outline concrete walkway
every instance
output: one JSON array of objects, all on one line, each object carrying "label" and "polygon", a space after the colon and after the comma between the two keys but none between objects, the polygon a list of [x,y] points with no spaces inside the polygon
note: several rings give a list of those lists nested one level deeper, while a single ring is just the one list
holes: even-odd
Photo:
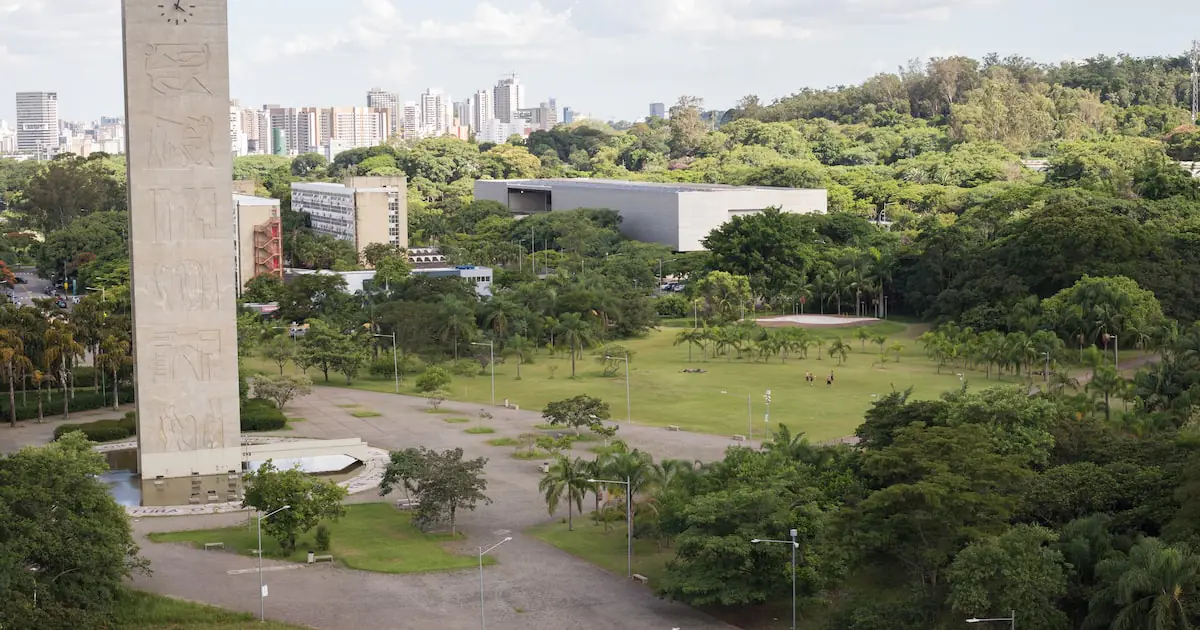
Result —
[{"label": "concrete walkway", "polygon": [[[436,449],[462,447],[468,456],[487,456],[488,494],[495,503],[461,515],[457,525],[467,536],[459,551],[468,555],[509,535],[515,539],[492,552],[500,563],[485,569],[488,628],[520,630],[601,629],[714,629],[731,627],[687,607],[658,599],[651,590],[521,534],[525,528],[551,520],[537,487],[540,462],[511,459],[512,447],[492,447],[485,442],[495,437],[517,437],[542,421],[538,412],[490,409],[496,434],[475,436],[462,433],[472,424],[448,424],[442,418],[455,415],[476,418],[480,405],[447,402],[448,414],[430,414],[423,399],[371,392],[319,387],[313,395],[292,404],[287,414],[306,419],[280,435],[292,437],[339,438],[360,437],[375,447],[393,449],[420,446]],[[323,565],[263,573],[270,590],[266,602],[268,618],[330,630],[358,630],[362,628],[434,628],[450,630],[480,627],[479,576],[475,570],[413,575],[384,575]],[[151,532],[221,527],[246,522],[241,514],[136,519],[133,527],[154,574],[134,580],[137,588],[257,614],[259,605],[257,575],[254,560],[230,553],[198,551],[184,545],[151,543],[144,537]],[[618,434],[633,446],[663,458],[718,460],[732,441],[723,437],[625,425]],[[0,430],[0,449],[47,442],[52,432],[53,423]],[[377,418],[354,418],[348,405],[381,413]],[[350,499],[355,502],[381,500],[369,491]],[[268,561],[263,566],[294,566]]]}]

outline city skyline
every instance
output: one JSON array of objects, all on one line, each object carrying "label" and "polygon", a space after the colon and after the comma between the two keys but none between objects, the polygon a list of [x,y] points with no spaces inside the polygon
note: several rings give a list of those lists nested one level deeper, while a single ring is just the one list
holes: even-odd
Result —
[{"label": "city skyline", "polygon": [[[1018,54],[1049,63],[1101,54],[1175,55],[1186,49],[1200,7],[1180,0],[1163,0],[1154,11],[1130,12],[1114,1],[1064,0],[1048,5],[1027,0],[848,0],[832,3],[730,0],[656,0],[635,5],[624,0],[599,5],[558,0],[540,2],[451,0],[431,5],[405,0],[352,0],[331,15],[314,0],[260,0],[231,6],[232,90],[247,105],[275,104],[340,106],[363,105],[363,92],[373,86],[411,98],[430,85],[441,85],[448,94],[473,94],[505,74],[518,73],[532,96],[551,97],[602,119],[634,120],[645,116],[648,102],[672,103],[681,94],[701,96],[709,107],[724,109],[751,92],[767,102],[802,88],[856,83],[879,71],[893,71],[908,59],[949,55]],[[89,120],[123,113],[118,4],[103,0],[0,0],[0,71],[13,91],[58,92],[63,120]],[[15,119],[11,99],[0,99],[0,119]],[[1165,27],[1159,17],[1173,15]]]}]

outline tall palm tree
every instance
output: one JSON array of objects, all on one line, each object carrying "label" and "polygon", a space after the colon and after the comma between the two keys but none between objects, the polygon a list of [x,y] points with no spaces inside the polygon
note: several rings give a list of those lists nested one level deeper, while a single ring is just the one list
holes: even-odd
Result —
[{"label": "tall palm tree", "polygon": [[9,396],[10,426],[15,427],[17,419],[16,415],[15,384],[19,374],[33,366],[25,354],[25,346],[20,336],[12,329],[5,328],[0,330],[0,365],[3,369],[8,382]]},{"label": "tall palm tree", "polygon": [[698,329],[680,331],[676,336],[673,345],[677,346],[686,343],[689,350],[689,363],[692,362],[692,346],[700,347],[704,343],[703,332]]},{"label": "tall palm tree", "polygon": [[502,353],[506,354],[510,353],[516,356],[517,362],[516,380],[521,380],[521,366],[525,363],[531,361],[537,346],[533,342],[533,341],[517,333],[511,337],[505,345]]},{"label": "tall palm tree", "polygon": [[854,335],[856,339],[860,340],[860,352],[865,352],[865,343],[873,337],[870,332],[864,327],[856,328]]},{"label": "tall palm tree", "polygon": [[580,458],[573,459],[566,455],[559,454],[556,461],[544,475],[539,483],[539,490],[543,492],[550,516],[554,514],[565,496],[568,509],[568,530],[573,531],[573,515],[572,506],[582,513],[582,502],[591,484],[587,481],[589,477],[586,462]]},{"label": "tall palm tree", "polygon": [[48,370],[62,386],[64,392],[63,409],[63,416],[69,419],[69,398],[66,394],[67,388],[73,386],[71,372],[74,361],[83,356],[85,352],[84,346],[76,341],[74,328],[65,322],[53,321],[46,329],[44,333],[45,363]]},{"label": "tall palm tree", "polygon": [[583,348],[594,344],[594,338],[591,326],[577,313],[564,313],[555,329],[558,341],[567,345],[571,353],[572,378],[576,378],[576,362],[577,356],[582,356]]},{"label": "tall palm tree", "polygon": [[129,356],[130,346],[128,341],[116,335],[109,335],[101,344],[101,353],[97,356],[96,361],[99,367],[112,374],[113,380],[113,409],[117,410],[119,406],[119,373],[124,366],[132,364],[132,360]]},{"label": "tall palm tree", "polygon": [[44,387],[46,384],[54,382],[54,374],[35,369],[31,372],[31,379],[32,383],[37,389],[38,424],[44,423],[43,397]]},{"label": "tall palm tree", "polygon": [[1126,382],[1115,369],[1108,366],[1102,366],[1093,375],[1091,381],[1087,383],[1086,389],[1095,395],[1103,398],[1103,404],[1106,422],[1111,420],[1111,397],[1121,395],[1126,389]]},{"label": "tall palm tree", "polygon": [[850,346],[839,337],[836,337],[830,344],[828,352],[829,356],[837,358],[839,366],[846,360],[850,350]]},{"label": "tall palm tree", "polygon": [[1194,601],[1200,584],[1200,558],[1184,542],[1169,546],[1155,538],[1146,538],[1136,542],[1127,555],[1120,553],[1098,563],[1095,572],[1105,586],[1097,591],[1090,601],[1087,627],[1109,627],[1113,630],[1187,630],[1197,611]]},{"label": "tall palm tree", "polygon": [[443,297],[442,304],[442,320],[441,329],[443,341],[452,341],[455,361],[459,359],[459,340],[475,328],[475,315],[470,307],[454,297],[448,295]]}]

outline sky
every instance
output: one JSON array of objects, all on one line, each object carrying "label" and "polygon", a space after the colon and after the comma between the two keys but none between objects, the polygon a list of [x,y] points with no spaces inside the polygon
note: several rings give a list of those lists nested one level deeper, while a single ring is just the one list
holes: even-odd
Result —
[{"label": "sky", "polygon": [[[724,109],[750,93],[768,102],[803,88],[857,83],[878,72],[891,71],[911,59],[954,55],[1017,54],[1050,63],[1102,54],[1181,55],[1200,34],[1200,3],[1195,0],[840,0],[342,0],[230,0],[231,94],[245,105],[328,106],[365,105],[366,92],[376,85],[412,101],[427,87],[439,88],[458,101],[515,71],[526,88],[528,107],[555,96],[558,106],[606,120],[645,118],[649,102],[671,103],[683,94],[702,97],[707,107]],[[57,91],[64,120],[91,120],[104,115],[123,115],[119,0],[0,0],[0,119],[14,120],[16,91]]]}]

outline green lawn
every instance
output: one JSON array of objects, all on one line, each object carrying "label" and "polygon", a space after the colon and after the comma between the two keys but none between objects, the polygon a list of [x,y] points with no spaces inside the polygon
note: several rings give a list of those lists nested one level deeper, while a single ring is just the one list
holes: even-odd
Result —
[{"label": "green lawn", "polygon": [[367,410],[360,410],[358,411],[352,411],[350,415],[356,418],[367,418],[380,417],[382,414],[378,412]]},{"label": "green lawn", "polygon": [[[410,573],[459,569],[477,566],[477,557],[455,554],[447,549],[447,544],[462,537],[445,534],[424,534],[410,524],[410,513],[399,511],[387,503],[347,505],[347,515],[338,521],[328,524],[333,537],[329,553],[348,568],[385,573]],[[254,527],[240,526],[232,528],[151,534],[153,542],[186,542],[200,548],[207,542],[223,542],[227,550],[249,555],[257,548],[257,531]],[[286,559],[304,563],[308,549],[314,549],[315,529],[299,539],[296,552]],[[282,551],[274,540],[264,535],[263,541],[267,556],[282,557]],[[493,558],[485,558],[485,562],[494,562]]]},{"label": "green lawn", "polygon": [[252,627],[264,630],[298,630],[302,627],[268,621],[262,625],[255,616],[139,591],[128,591],[118,600],[116,630],[241,630]]},{"label": "green lawn", "polygon": [[[587,517],[575,514],[574,531],[569,531],[566,523],[557,521],[528,529],[525,533],[620,576],[627,575],[627,545],[624,520],[610,524],[610,530],[605,532],[602,524],[597,524]],[[660,549],[654,541],[634,539],[632,569],[634,573],[648,576],[651,587],[661,575],[667,562],[674,557],[674,549]]]},{"label": "green lawn", "polygon": [[[785,422],[793,431],[802,431],[816,441],[852,435],[875,396],[913,387],[915,398],[934,398],[961,385],[953,367],[943,367],[940,373],[915,339],[926,327],[886,321],[867,328],[873,335],[881,334],[905,346],[899,361],[880,362],[878,346],[853,339],[853,328],[813,330],[814,334],[828,338],[840,336],[854,348],[843,365],[812,348],[808,360],[790,359],[785,365],[778,356],[767,362],[746,357],[702,360],[700,351],[683,346],[673,345],[678,329],[665,329],[622,343],[634,351],[630,386],[633,422],[657,426],[679,425],[683,430],[725,435],[746,434],[752,421],[754,436],[764,434],[765,390],[772,390],[771,428]],[[516,362],[496,366],[496,396],[530,410],[542,409],[548,402],[582,394],[597,396],[609,403],[614,421],[626,417],[626,387],[623,371],[606,378],[592,351],[577,361],[577,379],[571,379],[570,358],[552,358],[543,350],[532,363],[522,366],[522,380],[515,380]],[[475,377],[457,377],[446,389],[451,399],[485,404],[491,397],[487,374]],[[359,378],[352,387],[390,393],[394,385],[390,378]],[[983,371],[968,371],[965,378],[976,388],[998,383],[997,379],[986,380]],[[409,377],[402,386],[402,393],[417,395]],[[806,370],[814,373],[817,382],[809,386],[804,380]],[[827,387],[824,381],[832,370],[835,377],[833,387]],[[267,370],[267,364],[251,359],[250,366]],[[705,374],[684,374],[689,367],[706,370]],[[330,386],[344,386],[339,378],[331,378]]]}]

